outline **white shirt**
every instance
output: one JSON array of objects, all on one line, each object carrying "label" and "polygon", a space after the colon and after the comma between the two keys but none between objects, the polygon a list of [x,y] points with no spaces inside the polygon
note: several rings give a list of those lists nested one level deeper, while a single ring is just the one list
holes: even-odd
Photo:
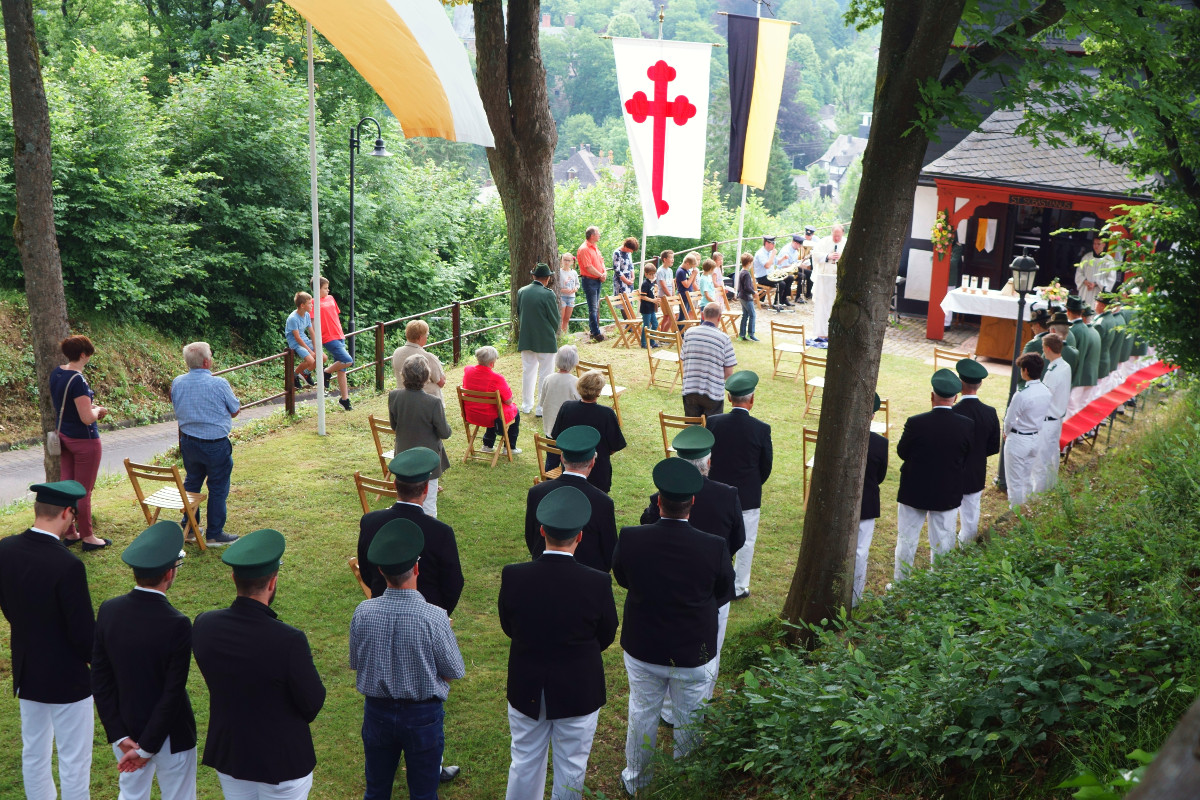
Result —
[{"label": "white shirt", "polygon": [[1049,363],[1042,376],[1042,382],[1051,394],[1051,402],[1050,411],[1046,416],[1061,420],[1065,416],[1070,396],[1072,375],[1070,365],[1061,357]]},{"label": "white shirt", "polygon": [[61,541],[61,537],[56,534],[31,526],[30,530],[41,534],[46,535]]},{"label": "white shirt", "polygon": [[831,236],[822,238],[815,246],[813,256],[813,271],[818,274],[836,274],[837,270],[836,262],[829,261],[829,256],[835,252],[840,254],[844,252],[848,239],[844,234],[842,239],[835,243]]},{"label": "white shirt", "polygon": [[1004,418],[1004,430],[1005,436],[1014,431],[1021,435],[1039,432],[1043,421],[1049,414],[1051,403],[1051,393],[1040,380],[1029,380],[1025,387],[1013,395]]}]

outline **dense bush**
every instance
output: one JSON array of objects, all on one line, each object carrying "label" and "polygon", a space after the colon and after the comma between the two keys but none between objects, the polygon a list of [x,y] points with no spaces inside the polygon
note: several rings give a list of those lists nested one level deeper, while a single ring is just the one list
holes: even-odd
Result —
[{"label": "dense bush", "polygon": [[1134,452],[1106,461],[1103,481],[1093,490],[1076,483],[1075,494],[1059,493],[1050,507],[983,548],[955,555],[898,586],[883,602],[868,602],[863,615],[822,633],[815,653],[779,648],[744,674],[741,686],[712,708],[707,741],[683,769],[688,776],[710,782],[754,777],[782,792],[821,794],[877,781],[903,785],[919,796],[992,770],[1023,773],[1028,780],[1043,769],[1059,776],[1080,766],[1102,768],[1138,745],[1151,751],[1195,695],[1200,664],[1200,605],[1195,597],[1200,555],[1200,410],[1192,398],[1174,426],[1149,434]]}]

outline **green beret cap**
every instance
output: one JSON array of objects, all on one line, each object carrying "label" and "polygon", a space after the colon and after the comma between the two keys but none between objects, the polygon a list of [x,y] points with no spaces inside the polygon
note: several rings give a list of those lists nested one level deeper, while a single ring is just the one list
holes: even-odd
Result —
[{"label": "green beret cap", "polygon": [[939,397],[946,398],[953,397],[961,391],[962,387],[961,381],[956,374],[945,367],[936,371],[931,378],[931,384],[934,391]]},{"label": "green beret cap", "polygon": [[562,431],[555,441],[555,448],[562,451],[562,460],[577,464],[589,461],[596,453],[596,448],[600,441],[601,437],[597,429],[590,426],[579,425],[570,427]]},{"label": "green beret cap", "polygon": [[424,547],[424,537],[420,528],[409,519],[395,519],[383,525],[372,540],[367,553],[368,559],[388,574],[400,574],[408,571],[416,564]]},{"label": "green beret cap", "polygon": [[692,460],[700,459],[710,454],[716,437],[705,427],[698,425],[690,425],[678,433],[672,440],[672,445],[679,457]]},{"label": "green beret cap", "polygon": [[226,549],[222,556],[222,561],[231,567],[236,577],[247,578],[256,578],[270,575],[278,570],[286,544],[284,537],[280,532],[272,529],[261,529],[244,535]]},{"label": "green beret cap", "polygon": [[753,393],[759,380],[759,376],[755,372],[747,370],[734,372],[726,381],[726,389],[729,394],[734,397],[741,397],[749,395]]},{"label": "green beret cap", "polygon": [[983,381],[989,374],[986,367],[973,359],[967,358],[963,358],[956,363],[956,370],[959,377],[964,381],[972,383],[978,383]]},{"label": "green beret cap", "polygon": [[681,458],[668,458],[658,462],[652,471],[653,481],[663,497],[669,500],[682,501],[694,497],[703,486],[703,477],[696,467]]},{"label": "green beret cap", "polygon": [[585,494],[574,486],[563,486],[548,493],[539,503],[536,510],[536,519],[545,531],[546,535],[556,539],[570,539],[577,535],[590,520],[592,511],[590,503]]},{"label": "green beret cap", "polygon": [[132,568],[136,577],[152,577],[161,575],[179,563],[183,556],[183,532],[178,522],[162,520],[152,525],[139,534],[121,554],[121,559]]},{"label": "green beret cap", "polygon": [[881,400],[877,392],[874,394],[873,407],[873,412],[877,412],[881,406]]},{"label": "green beret cap", "polygon": [[30,491],[34,492],[36,501],[54,506],[74,508],[87,494],[87,490],[79,482],[72,480],[64,480],[55,482],[36,484],[29,487]]},{"label": "green beret cap", "polygon": [[550,277],[552,274],[551,270],[548,264],[542,262],[538,262],[533,273],[534,277]]},{"label": "green beret cap", "polygon": [[1081,298],[1074,295],[1069,295],[1066,304],[1067,311],[1080,312],[1083,310],[1083,306]]},{"label": "green beret cap", "polygon": [[440,465],[440,456],[431,449],[423,447],[414,447],[397,454],[389,463],[389,470],[400,480],[407,483],[419,483],[429,480],[431,473]]}]

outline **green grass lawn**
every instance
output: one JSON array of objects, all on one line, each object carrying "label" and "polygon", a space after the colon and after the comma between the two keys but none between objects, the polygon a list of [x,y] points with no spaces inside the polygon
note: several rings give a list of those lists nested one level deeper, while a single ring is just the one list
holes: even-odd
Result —
[{"label": "green grass lawn", "polygon": [[[386,417],[386,396],[358,398],[353,413],[343,413],[331,402],[326,437],[318,437],[314,417],[264,433],[236,447],[228,529],[237,534],[268,526],[283,531],[288,541],[274,607],[282,620],[306,631],[329,696],[313,728],[318,760],[312,797],[350,799],[362,795],[361,701],[348,665],[347,637],[351,614],[363,597],[345,562],[354,553],[361,510],[352,479],[355,469],[378,478],[379,468],[367,422],[369,413]],[[505,684],[508,641],[496,621],[496,601],[502,565],[528,558],[523,539],[525,493],[537,475],[531,439],[541,422],[526,414],[519,444],[527,452],[492,469],[482,462],[461,463],[466,443],[452,388],[461,382],[461,368],[448,370],[448,417],[456,433],[447,444],[453,466],[443,477],[438,516],[455,528],[467,585],[452,622],[466,663],[466,677],[454,684],[446,708],[446,763],[462,765],[462,777],[441,790],[443,799],[496,798],[504,795],[509,758]],[[740,365],[762,375],[754,413],[772,425],[775,454],[774,472],[765,490],[750,600],[733,605],[726,651],[779,614],[792,576],[803,522],[801,428],[816,427],[816,416],[805,418],[801,383],[771,378],[769,327],[763,324],[764,343],[735,343]],[[664,455],[656,412],[683,413],[679,393],[646,388],[647,364],[644,352],[610,348],[607,343],[580,346],[583,359],[613,363],[618,382],[630,388],[620,399],[627,449],[613,457],[617,525],[636,524],[651,492],[650,468]],[[105,481],[94,493],[97,533],[115,540],[111,550],[85,555],[94,604],[131,588],[132,578],[119,553],[145,525],[128,482],[123,478]],[[605,653],[609,702],[601,712],[589,770],[588,788],[621,797],[619,774],[624,762],[626,682],[619,641]],[[192,549],[169,598],[189,616],[230,603],[235,593],[218,549],[201,554]],[[917,359],[884,355],[878,393],[890,399],[893,448],[907,416],[928,410],[930,365]],[[892,571],[899,462],[893,452],[870,562],[868,590],[881,591]],[[11,744],[0,757],[0,798],[21,797],[19,715],[16,701],[7,690],[0,702],[0,734]],[[115,798],[117,773],[98,722],[91,786],[96,798]],[[207,694],[199,672],[193,668],[189,686],[202,741],[207,727]],[[33,520],[28,505],[0,511],[4,533],[17,533]],[[509,353],[496,366],[519,394],[520,359]],[[199,770],[200,798],[221,797],[214,770]],[[1002,406],[1007,385],[992,377],[981,392],[985,402]],[[7,625],[0,634],[0,677],[8,688],[10,656]],[[983,526],[1004,504],[991,487],[985,493]],[[406,797],[402,776],[395,796]]]}]

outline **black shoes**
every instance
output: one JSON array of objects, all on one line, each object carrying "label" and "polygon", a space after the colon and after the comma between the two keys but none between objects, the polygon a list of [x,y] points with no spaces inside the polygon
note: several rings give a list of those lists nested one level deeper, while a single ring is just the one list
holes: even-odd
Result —
[{"label": "black shoes", "polygon": [[447,783],[453,781],[460,773],[460,766],[443,766],[440,772],[439,783]]},{"label": "black shoes", "polygon": [[324,387],[327,391],[330,387],[331,379],[331,373],[327,372],[323,372],[323,379]]},{"label": "black shoes", "polygon": [[309,386],[315,386],[316,382],[314,378],[310,372],[305,372],[304,375],[305,380]]},{"label": "black shoes", "polygon": [[101,539],[102,544],[95,544],[84,541],[82,544],[82,552],[91,552],[109,547],[112,543],[112,539]]},{"label": "black shoes", "polygon": [[745,592],[735,594],[732,601],[738,601],[748,599],[750,596],[750,590],[743,591]]},{"label": "black shoes", "polygon": [[303,389],[303,384],[299,375],[294,375],[294,387],[298,390]]},{"label": "black shoes", "polygon": [[339,400],[339,404],[347,411],[351,411],[352,407],[349,398],[343,398]]}]

